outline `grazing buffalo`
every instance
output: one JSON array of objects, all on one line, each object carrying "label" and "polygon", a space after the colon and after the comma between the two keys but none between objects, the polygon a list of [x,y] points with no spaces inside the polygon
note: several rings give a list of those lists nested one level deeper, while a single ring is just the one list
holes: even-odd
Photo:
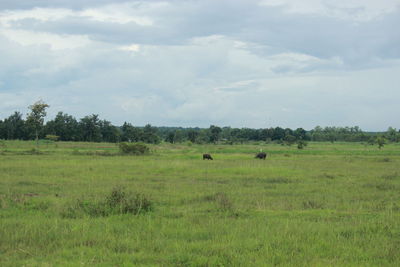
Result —
[{"label": "grazing buffalo", "polygon": [[213,159],[210,154],[203,154],[203,160],[207,159],[208,160],[213,160]]},{"label": "grazing buffalo", "polygon": [[254,157],[260,159],[264,159],[265,160],[267,156],[268,155],[264,152],[259,152],[261,153],[256,153],[258,154]]}]

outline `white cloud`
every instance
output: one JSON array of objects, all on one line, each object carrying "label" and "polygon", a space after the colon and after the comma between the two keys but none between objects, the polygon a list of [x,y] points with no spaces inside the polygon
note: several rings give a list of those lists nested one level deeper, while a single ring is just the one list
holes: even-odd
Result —
[{"label": "white cloud", "polygon": [[30,104],[40,98],[50,103],[49,118],[61,110],[79,118],[94,112],[118,125],[127,121],[139,126],[148,123],[156,125],[190,126],[229,125],[235,127],[268,127],[272,126],[312,128],[317,125],[358,125],[367,130],[381,130],[391,126],[398,127],[396,99],[400,98],[398,89],[400,65],[399,33],[396,29],[399,19],[398,1],[344,1],[269,1],[260,6],[258,1],[168,1],[132,2],[109,1],[86,2],[84,6],[77,2],[49,5],[33,8],[25,2],[27,10],[15,10],[0,11],[0,101],[4,103],[0,109],[0,118],[8,116],[15,110],[24,110]]},{"label": "white cloud", "polygon": [[382,0],[378,1],[372,0],[350,0],[346,1],[326,0],[304,0],[300,1],[286,0],[264,0],[259,3],[264,6],[283,7],[286,13],[303,14],[314,14],[320,16],[326,16],[348,20],[359,21],[365,21],[374,19],[387,13],[395,12],[400,6],[400,0]]},{"label": "white cloud", "polygon": [[80,35],[58,34],[54,34],[43,32],[35,32],[23,30],[0,30],[0,34],[4,36],[10,40],[18,43],[25,46],[40,45],[48,45],[52,49],[56,50],[63,49],[72,49],[81,47],[89,44],[90,40],[85,36]]}]

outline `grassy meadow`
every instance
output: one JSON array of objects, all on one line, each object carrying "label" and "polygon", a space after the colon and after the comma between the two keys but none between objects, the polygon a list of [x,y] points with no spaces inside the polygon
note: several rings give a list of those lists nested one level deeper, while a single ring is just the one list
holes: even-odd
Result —
[{"label": "grassy meadow", "polygon": [[[151,146],[151,154],[143,156],[119,155],[117,145],[105,143],[79,143],[69,142],[41,143],[37,151],[34,142],[14,141],[0,141],[0,266],[400,266],[400,144],[387,144],[383,149],[358,143],[311,143],[304,149],[273,144],[217,145],[164,144]],[[124,209],[118,206],[122,197],[138,209]],[[261,149],[269,154],[266,160],[255,159],[253,155]],[[202,153],[209,153],[214,157],[213,161],[202,160]]]}]

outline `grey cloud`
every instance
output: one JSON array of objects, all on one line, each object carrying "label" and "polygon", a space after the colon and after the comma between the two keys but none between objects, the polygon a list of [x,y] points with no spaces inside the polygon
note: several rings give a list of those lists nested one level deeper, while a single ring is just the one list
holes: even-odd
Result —
[{"label": "grey cloud", "polygon": [[[155,19],[155,24],[150,26],[139,25],[133,22],[123,24],[106,22],[94,21],[84,17],[67,17],[62,20],[49,22],[24,20],[14,22],[13,27],[20,29],[25,29],[63,34],[79,34],[89,36],[92,40],[120,44],[137,43],[151,45],[185,45],[193,38],[214,35],[222,35],[234,39],[255,44],[258,48],[250,51],[259,55],[271,53],[271,49],[282,51],[290,51],[306,54],[325,59],[340,57],[348,68],[366,68],[375,58],[400,58],[400,33],[393,25],[400,25],[400,11],[386,15],[380,18],[364,22],[353,22],[337,18],[299,14],[285,14],[283,7],[260,7],[255,0],[249,2],[239,1],[191,1],[187,2],[174,2],[170,5],[164,7],[148,9],[148,15]],[[145,14],[146,10],[141,10],[141,14]],[[262,47],[269,48],[265,51]]]},{"label": "grey cloud", "polygon": [[19,1],[11,0],[2,0],[0,3],[0,10],[30,9],[39,7],[44,8],[61,8],[80,9],[89,7],[93,7],[100,6],[106,4],[131,2],[128,0],[17,0]]},{"label": "grey cloud", "polygon": [[[137,125],[145,124],[207,127],[211,124],[228,125],[235,127],[266,127],[275,126],[312,128],[316,125],[358,125],[365,129],[383,130],[390,126],[398,127],[396,100],[400,98],[396,85],[400,83],[398,78],[400,33],[395,28],[400,22],[399,11],[370,21],[351,23],[345,20],[315,15],[287,14],[282,7],[259,7],[256,2],[234,1],[177,1],[167,6],[141,9],[138,15],[149,16],[155,24],[145,26],[130,22],[126,24],[96,21],[78,15],[48,22],[29,19],[12,22],[11,29],[21,29],[65,35],[86,35],[93,41],[84,46],[71,49],[54,50],[48,45],[22,46],[0,36],[0,100],[8,105],[0,107],[0,118],[7,116],[18,107],[25,108],[39,97],[50,103],[49,118],[61,110],[79,118],[94,112],[118,125],[127,120]],[[121,45],[140,44],[140,49],[135,52],[118,50]],[[311,57],[296,59],[297,54],[305,54]],[[244,42],[236,47],[235,41]]]}]

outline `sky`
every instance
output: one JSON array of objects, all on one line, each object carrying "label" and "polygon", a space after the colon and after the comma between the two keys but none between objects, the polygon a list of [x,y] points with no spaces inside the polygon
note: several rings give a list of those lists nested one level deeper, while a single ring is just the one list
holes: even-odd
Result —
[{"label": "sky", "polygon": [[49,105],[47,119],[52,119],[60,110],[79,119],[87,115],[95,114],[120,126],[126,121],[136,126],[150,125],[159,126],[206,127],[210,125],[257,128],[282,127],[312,129],[316,126],[358,126],[367,131],[384,131],[389,127],[400,128],[399,106],[400,94],[400,0],[164,0],[131,1],[119,0],[0,0],[0,120],[17,111],[27,114],[29,105],[41,99]]}]

